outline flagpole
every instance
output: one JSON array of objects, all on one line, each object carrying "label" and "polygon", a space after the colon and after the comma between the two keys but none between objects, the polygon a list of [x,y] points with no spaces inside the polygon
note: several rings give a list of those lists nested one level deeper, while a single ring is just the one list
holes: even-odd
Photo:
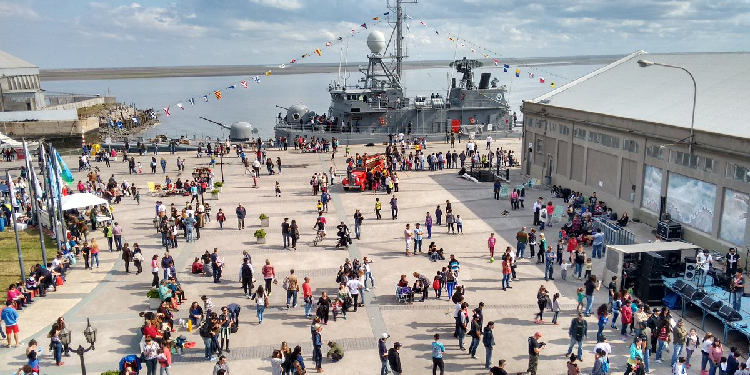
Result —
[{"label": "flagpole", "polygon": [[[58,187],[56,193],[58,200],[57,212],[58,214],[58,220],[60,224],[60,229],[62,241],[66,240],[67,229],[66,229],[62,206],[62,177],[57,181]],[[52,163],[55,173],[55,179],[62,173],[59,164],[57,157],[58,153],[52,146],[50,151],[55,155],[52,155],[53,165]]]},{"label": "flagpole", "polygon": [[49,224],[54,232],[57,250],[62,252],[62,248],[60,238],[60,232],[57,223],[57,218],[54,200],[56,195],[54,195],[52,184],[52,174],[50,173],[51,163],[44,151],[44,146],[42,142],[40,144],[42,156],[43,174],[45,177],[45,201],[47,208],[48,217],[50,222]]},{"label": "flagpole", "polygon": [[46,248],[44,243],[43,228],[41,221],[41,217],[39,203],[37,200],[37,178],[33,168],[33,164],[30,159],[30,155],[24,138],[23,142],[27,171],[29,186],[31,193],[30,195],[32,204],[32,211],[34,211],[38,228],[40,245],[43,262],[46,264],[47,260]]},{"label": "flagpole", "polygon": [[11,202],[11,218],[13,226],[18,256],[20,270],[21,280],[25,282],[25,270],[22,253],[21,246],[19,238],[16,218],[16,214],[13,203],[15,200],[15,194],[14,190],[13,185],[9,171],[6,170],[6,181],[9,191],[10,198]]}]

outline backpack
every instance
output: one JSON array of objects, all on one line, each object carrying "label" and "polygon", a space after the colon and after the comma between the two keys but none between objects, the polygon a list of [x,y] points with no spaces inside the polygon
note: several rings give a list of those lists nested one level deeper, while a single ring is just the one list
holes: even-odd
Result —
[{"label": "backpack", "polygon": [[609,373],[610,371],[610,367],[609,363],[608,358],[604,357],[602,360],[601,371],[604,373]]},{"label": "backpack", "polygon": [[200,326],[199,331],[199,335],[204,338],[208,338],[211,337],[211,326],[209,323],[205,322]]},{"label": "backpack", "polygon": [[432,288],[435,290],[440,290],[440,280],[438,279],[436,279],[433,281]]}]

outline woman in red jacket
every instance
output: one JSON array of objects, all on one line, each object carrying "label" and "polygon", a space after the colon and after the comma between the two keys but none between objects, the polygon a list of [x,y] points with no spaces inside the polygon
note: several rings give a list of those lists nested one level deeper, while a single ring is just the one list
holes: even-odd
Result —
[{"label": "woman in red jacket", "polygon": [[627,338],[626,334],[626,330],[632,321],[633,317],[632,309],[631,309],[629,301],[623,299],[620,309],[621,319],[622,325],[621,332],[623,339]]}]

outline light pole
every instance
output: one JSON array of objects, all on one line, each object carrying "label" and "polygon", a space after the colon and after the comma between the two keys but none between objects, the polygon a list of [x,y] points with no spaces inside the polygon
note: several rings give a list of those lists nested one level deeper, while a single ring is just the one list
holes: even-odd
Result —
[{"label": "light pole", "polygon": [[[84,359],[84,353],[95,349],[94,345],[96,340],[96,328],[92,327],[90,323],[89,318],[87,318],[87,326],[83,333],[86,340],[89,344],[89,348],[84,348],[79,344],[78,348],[69,350],[79,355],[81,364],[81,375],[87,375]],[[69,331],[65,336],[61,335],[61,341],[64,346],[69,346],[71,337]]]},{"label": "light pole", "polygon": [[691,156],[693,151],[694,137],[694,124],[696,103],[697,89],[697,85],[694,77],[692,73],[684,67],[666,64],[651,61],[649,60],[641,59],[637,61],[638,65],[643,68],[655,65],[669,68],[678,69],[682,70],[688,74],[692,81],[694,90],[693,95],[692,113],[691,118],[690,134],[689,151]]}]

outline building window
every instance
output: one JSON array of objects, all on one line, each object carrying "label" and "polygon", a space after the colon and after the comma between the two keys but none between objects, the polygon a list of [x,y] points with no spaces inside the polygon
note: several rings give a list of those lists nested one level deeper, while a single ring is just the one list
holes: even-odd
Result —
[{"label": "building window", "polygon": [[750,182],[750,171],[746,167],[731,163],[728,163],[726,169],[726,178],[741,181]]},{"label": "building window", "polygon": [[543,140],[541,139],[537,139],[536,142],[536,151],[538,154],[542,154],[544,153],[543,146]]},{"label": "building window", "polygon": [[646,154],[651,157],[661,160],[665,159],[664,158],[664,148],[660,146],[648,146],[646,150]]},{"label": "building window", "polygon": [[703,158],[703,167],[704,171],[709,172],[713,172],[714,170],[714,161],[712,158],[704,157]]},{"label": "building window", "polygon": [[689,153],[685,153],[680,151],[673,151],[671,154],[671,158],[673,163],[697,170],[699,163],[699,157],[696,155],[690,155]]},{"label": "building window", "polygon": [[586,130],[578,128],[575,128],[574,131],[574,137],[579,139],[584,140],[586,139]]},{"label": "building window", "polygon": [[623,149],[630,152],[635,153],[637,153],[639,148],[637,142],[633,140],[624,140],[623,143]]},{"label": "building window", "polygon": [[570,131],[569,127],[564,125],[560,125],[559,128],[559,130],[560,134],[565,135],[569,135]]},{"label": "building window", "polygon": [[620,148],[620,140],[618,137],[610,136],[605,134],[601,134],[600,136],[602,145],[613,148]]},{"label": "building window", "polygon": [[588,136],[588,141],[592,143],[600,143],[601,134],[591,131]]}]

